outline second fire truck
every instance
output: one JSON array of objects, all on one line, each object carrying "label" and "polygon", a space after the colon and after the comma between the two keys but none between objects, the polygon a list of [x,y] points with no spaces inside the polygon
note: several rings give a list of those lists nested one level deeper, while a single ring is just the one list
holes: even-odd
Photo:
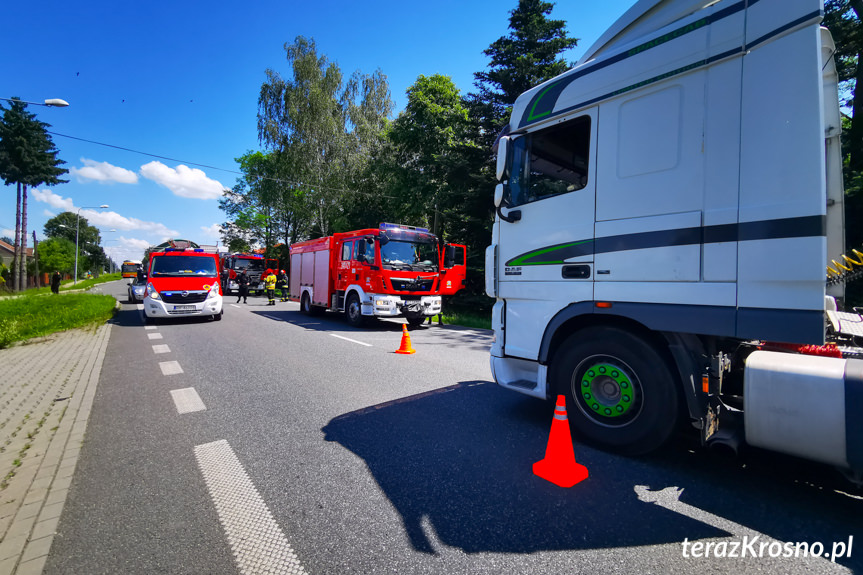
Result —
[{"label": "second fire truck", "polygon": [[329,310],[344,312],[349,323],[358,327],[368,317],[405,317],[411,326],[418,326],[428,317],[441,313],[442,296],[454,294],[464,287],[466,268],[466,249],[464,245],[446,244],[441,252],[436,236],[423,228],[383,223],[380,227],[353,231],[293,244],[290,248],[290,298],[300,303],[302,312],[314,314]]}]

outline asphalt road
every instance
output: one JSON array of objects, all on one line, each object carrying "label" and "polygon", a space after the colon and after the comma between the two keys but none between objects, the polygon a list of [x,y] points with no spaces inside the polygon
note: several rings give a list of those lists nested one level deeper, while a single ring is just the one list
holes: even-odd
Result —
[{"label": "asphalt road", "polygon": [[[699,449],[697,439],[685,434],[661,453],[638,459],[617,456],[576,443],[576,459],[590,470],[590,479],[565,490],[532,475],[532,463],[543,457],[552,418],[552,406],[499,388],[492,382],[487,358],[492,332],[437,325],[410,331],[414,355],[397,355],[403,326],[397,321],[378,321],[358,331],[334,314],[310,319],[291,302],[268,307],[260,297],[236,308],[229,297],[223,321],[180,320],[145,329],[140,310],[127,303],[116,318],[80,459],[45,573],[271,573],[259,556],[295,557],[308,574],[379,573],[863,573],[863,497],[830,468],[757,450],[737,460]],[[797,542],[823,545],[827,554],[847,548],[838,559],[769,556]],[[180,414],[170,391],[193,388],[206,410]],[[125,283],[116,282],[101,288],[125,301]],[[692,542],[713,545],[709,558]],[[156,353],[153,346],[166,346],[171,351]]]}]

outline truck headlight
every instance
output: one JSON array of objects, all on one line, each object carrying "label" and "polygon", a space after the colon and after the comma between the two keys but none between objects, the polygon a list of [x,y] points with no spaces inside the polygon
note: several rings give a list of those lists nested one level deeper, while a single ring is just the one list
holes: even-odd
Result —
[{"label": "truck headlight", "polygon": [[146,287],[146,291],[148,296],[152,299],[156,300],[160,299],[159,293],[157,291],[153,286],[151,283],[148,283]]}]

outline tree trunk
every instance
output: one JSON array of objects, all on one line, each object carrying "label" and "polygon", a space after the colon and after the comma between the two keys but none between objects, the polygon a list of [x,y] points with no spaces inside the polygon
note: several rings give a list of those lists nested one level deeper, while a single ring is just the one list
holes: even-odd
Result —
[{"label": "tree trunk", "polygon": [[17,183],[16,215],[15,232],[14,240],[13,259],[11,271],[11,288],[14,292],[19,290],[19,262],[21,257],[20,246],[21,222],[21,184]]},{"label": "tree trunk", "polygon": [[21,243],[19,265],[20,274],[19,275],[19,282],[20,286],[19,291],[23,291],[27,289],[28,285],[27,264],[26,250],[27,244],[27,196],[28,188],[25,184],[23,188],[21,214]]},{"label": "tree trunk", "polygon": [[33,251],[35,267],[35,287],[37,288],[41,287],[40,284],[40,277],[38,261],[38,240],[37,242],[35,231],[33,233],[34,249]]}]

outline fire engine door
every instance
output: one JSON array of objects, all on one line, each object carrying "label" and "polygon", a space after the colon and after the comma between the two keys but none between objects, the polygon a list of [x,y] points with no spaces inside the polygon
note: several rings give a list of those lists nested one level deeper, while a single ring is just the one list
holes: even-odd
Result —
[{"label": "fire engine door", "polygon": [[452,295],[464,287],[464,282],[466,275],[466,246],[458,244],[445,244],[442,255],[440,281],[440,291],[441,295]]}]

